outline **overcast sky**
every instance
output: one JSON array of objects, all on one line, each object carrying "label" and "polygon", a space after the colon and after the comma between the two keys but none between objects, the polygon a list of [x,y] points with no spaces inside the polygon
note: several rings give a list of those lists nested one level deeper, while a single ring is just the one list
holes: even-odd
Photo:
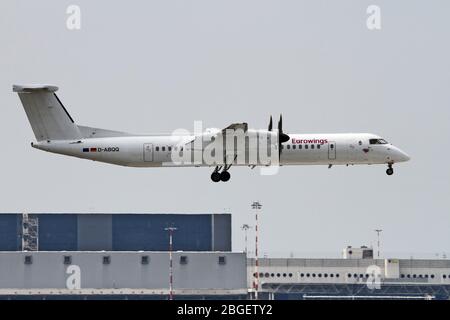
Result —
[{"label": "overcast sky", "polygon": [[[375,228],[382,228],[382,248],[389,255],[419,256],[450,253],[450,177],[448,140],[450,136],[450,34],[450,1],[362,1],[275,0],[203,1],[32,1],[4,0],[0,3],[0,134],[2,138],[0,177],[0,212],[157,212],[206,213],[231,212],[233,216],[233,250],[243,250],[244,242],[240,226],[244,223],[254,224],[250,203],[258,198],[262,203],[260,250],[272,254],[338,255],[343,246],[376,245]],[[323,166],[283,167],[277,176],[264,176],[248,168],[232,168],[230,183],[211,183],[209,168],[127,168],[47,153],[29,147],[34,136],[18,97],[11,89],[13,83],[37,83],[58,84],[58,95],[78,124],[139,133],[170,132],[178,128],[193,129],[194,120],[203,120],[206,127],[224,127],[234,122],[248,122],[252,128],[266,128],[270,115],[282,113],[286,133],[372,132],[380,135],[409,154],[413,160],[394,166],[395,174],[387,177],[384,166],[327,167]],[[66,26],[66,9],[71,3],[81,7],[81,29],[69,31]],[[371,3],[381,7],[381,30],[368,31],[366,9]]]}]

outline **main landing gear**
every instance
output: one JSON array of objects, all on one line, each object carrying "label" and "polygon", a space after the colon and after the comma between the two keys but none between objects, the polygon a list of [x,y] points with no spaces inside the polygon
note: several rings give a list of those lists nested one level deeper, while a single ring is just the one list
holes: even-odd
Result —
[{"label": "main landing gear", "polygon": [[395,172],[394,171],[392,167],[392,164],[388,164],[388,170],[387,168],[386,173],[387,175],[391,175]]},{"label": "main landing gear", "polygon": [[217,166],[211,175],[211,179],[213,182],[217,182],[221,181],[225,182],[229,180],[230,180],[231,176],[229,172],[227,171],[230,169],[231,165],[225,165],[222,171],[220,172],[219,172],[222,168],[222,166]]}]

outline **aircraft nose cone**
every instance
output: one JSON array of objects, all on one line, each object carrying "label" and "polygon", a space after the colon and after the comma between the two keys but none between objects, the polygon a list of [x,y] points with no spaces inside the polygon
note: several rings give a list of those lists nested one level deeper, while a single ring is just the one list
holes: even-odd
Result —
[{"label": "aircraft nose cone", "polygon": [[409,161],[411,159],[409,155],[404,152],[401,153],[403,153],[402,157],[402,161]]},{"label": "aircraft nose cone", "polygon": [[410,160],[410,156],[406,153],[403,151],[397,148],[395,148],[394,155],[394,161],[399,162],[405,162]]}]

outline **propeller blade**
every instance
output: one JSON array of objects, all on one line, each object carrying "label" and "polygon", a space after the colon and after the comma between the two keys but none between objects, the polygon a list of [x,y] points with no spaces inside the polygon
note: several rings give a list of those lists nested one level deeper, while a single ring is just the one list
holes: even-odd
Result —
[{"label": "propeller blade", "polygon": [[279,159],[280,161],[282,150],[282,144],[281,140],[282,132],[282,116],[280,113],[280,117],[278,123],[278,143]]},{"label": "propeller blade", "polygon": [[280,113],[280,118],[278,124],[278,128],[280,135],[282,132],[282,116]]},{"label": "propeller blade", "polygon": [[270,115],[270,120],[268,128],[268,131],[272,131],[273,125],[272,115],[271,117]]},{"label": "propeller blade", "polygon": [[282,116],[280,113],[280,118],[278,123],[279,147],[279,156],[281,156],[282,148],[282,143],[286,142],[290,140],[290,138],[287,134],[283,133],[282,126]]}]

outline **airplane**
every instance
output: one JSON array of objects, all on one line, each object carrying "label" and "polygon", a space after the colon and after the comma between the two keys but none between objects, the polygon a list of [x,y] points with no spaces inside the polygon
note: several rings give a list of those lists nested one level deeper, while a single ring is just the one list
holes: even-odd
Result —
[{"label": "airplane", "polygon": [[[51,85],[13,85],[13,91],[18,93],[37,141],[30,143],[32,147],[49,152],[117,165],[133,167],[214,167],[210,180],[217,182],[230,180],[230,166],[248,166],[252,168],[273,165],[326,165],[330,168],[335,165],[383,164],[387,166],[386,175],[393,175],[393,164],[410,160],[407,154],[378,135],[367,133],[297,134],[287,134],[283,132],[281,114],[277,128],[273,128],[272,116],[267,129],[257,130],[248,129],[248,123],[234,123],[223,129],[209,128],[199,133],[163,134],[138,135],[116,131],[77,125],[56,94],[58,87]],[[228,147],[221,138],[225,131],[250,136],[256,139],[257,147],[246,144],[240,149],[234,146]],[[214,161],[192,161],[194,152],[205,152],[209,146],[203,142],[216,140],[221,142],[217,144],[225,147]],[[250,152],[262,149],[266,146],[275,162],[262,161],[260,156],[250,157]],[[187,156],[191,161],[174,161],[174,154]],[[238,162],[237,155],[242,156]]]}]

